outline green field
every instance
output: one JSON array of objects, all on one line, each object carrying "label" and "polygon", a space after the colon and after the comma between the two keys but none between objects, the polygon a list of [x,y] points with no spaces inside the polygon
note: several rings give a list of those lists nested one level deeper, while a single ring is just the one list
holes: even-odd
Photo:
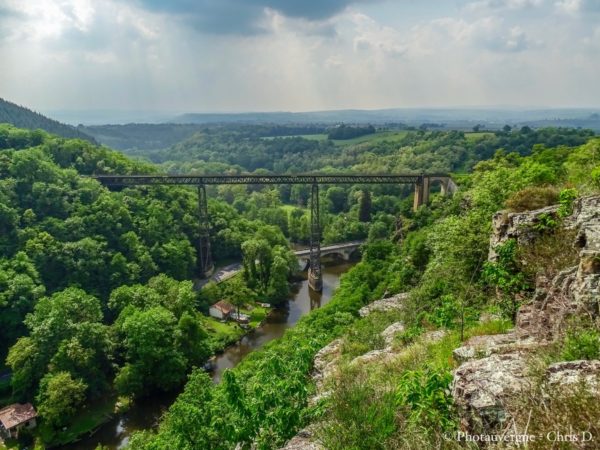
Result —
[{"label": "green field", "polygon": [[303,139],[320,141],[328,139],[327,138],[327,134],[310,134],[306,135],[302,135],[280,136],[269,136],[263,137],[260,139],[271,140],[279,138],[303,138]]},{"label": "green field", "polygon": [[345,146],[359,144],[367,142],[372,143],[382,142],[385,141],[394,142],[402,140],[410,131],[383,131],[376,133],[357,137],[352,139],[342,140],[332,140],[336,145]]},{"label": "green field", "polygon": [[473,141],[481,139],[485,137],[493,135],[495,133],[489,132],[466,132],[464,137],[468,140]]},{"label": "green field", "polygon": [[[335,145],[344,146],[358,144],[366,142],[375,143],[385,141],[390,141],[392,142],[401,140],[409,131],[382,131],[376,133],[357,137],[352,139],[342,140],[332,140]],[[309,140],[322,141],[327,140],[327,134],[313,134],[311,135],[276,136],[263,137],[262,139],[272,140],[278,138],[301,138]]]}]

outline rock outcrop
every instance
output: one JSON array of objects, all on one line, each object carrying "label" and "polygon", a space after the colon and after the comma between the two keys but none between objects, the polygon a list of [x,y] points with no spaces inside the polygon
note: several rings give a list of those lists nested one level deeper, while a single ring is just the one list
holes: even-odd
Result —
[{"label": "rock outcrop", "polygon": [[579,360],[573,361],[554,363],[547,368],[546,375],[546,381],[549,386],[557,386],[564,389],[569,388],[578,389],[582,388],[595,395],[600,395],[600,361]]},{"label": "rock outcrop", "polygon": [[359,316],[364,317],[375,311],[385,312],[395,310],[401,310],[403,307],[403,303],[408,297],[409,293],[401,293],[394,296],[375,301],[364,307],[359,310]]},{"label": "rock outcrop", "polygon": [[[600,196],[579,199],[574,206],[573,214],[565,220],[565,226],[577,231],[576,245],[579,250],[579,264],[561,271],[552,281],[539,277],[533,299],[519,309],[515,329],[507,334],[475,337],[470,339],[454,352],[454,357],[461,364],[454,374],[452,389],[455,402],[459,408],[463,427],[470,430],[485,431],[497,425],[506,419],[506,405],[531,386],[532,380],[527,370],[528,355],[542,346],[552,343],[562,335],[568,318],[579,315],[588,314],[597,317],[600,300]],[[503,212],[497,213],[493,220],[494,233],[490,242],[489,261],[496,260],[495,247],[511,239],[516,239],[520,245],[530,245],[536,237],[533,225],[540,222],[542,215],[556,215],[559,206],[552,206],[538,210],[514,214]],[[600,385],[600,361],[573,361],[553,364],[547,368],[545,375],[547,387],[584,386],[591,392],[598,392]]]},{"label": "rock outcrop", "polygon": [[312,431],[309,427],[298,432],[296,436],[286,443],[286,445],[280,450],[324,450],[324,447],[317,443]]},{"label": "rock outcrop", "polygon": [[520,352],[500,355],[493,355],[480,359],[474,359],[463,364],[455,371],[452,392],[456,404],[463,413],[461,418],[463,428],[479,432],[488,429],[492,428],[506,419],[505,402],[509,401],[516,395],[529,386],[529,380],[527,374],[527,361]]}]

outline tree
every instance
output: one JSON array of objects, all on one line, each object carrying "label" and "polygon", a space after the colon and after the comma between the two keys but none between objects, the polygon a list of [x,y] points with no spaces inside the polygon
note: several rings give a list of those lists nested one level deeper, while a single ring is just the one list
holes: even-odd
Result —
[{"label": "tree", "polygon": [[125,347],[125,365],[121,367],[115,379],[115,386],[121,394],[136,397],[155,389],[159,389],[167,391],[179,385],[184,379],[187,361],[178,344],[176,331],[177,321],[174,315],[163,307],[159,306],[143,311],[129,308],[124,310],[125,317],[117,321],[121,324],[119,328]]},{"label": "tree", "polygon": [[327,190],[326,194],[326,198],[330,201],[331,205],[331,213],[339,213],[347,209],[347,195],[346,190],[341,187],[337,186],[332,186]]},{"label": "tree", "polygon": [[45,293],[45,288],[41,282],[39,275],[34,265],[24,252],[18,252],[12,260],[0,260],[0,341],[7,347],[0,347],[0,357],[5,356],[5,350],[16,341],[19,336],[24,334],[26,330],[23,321],[27,313],[32,312],[37,301]]},{"label": "tree", "polygon": [[200,370],[195,370],[189,377],[184,391],[170,408],[164,419],[164,427],[165,433],[160,437],[156,448],[172,448],[187,449],[220,448],[223,444],[216,429],[216,425],[224,420],[216,420],[218,412],[213,401],[215,388],[213,382],[207,374]]},{"label": "tree", "polygon": [[256,294],[250,289],[237,279],[227,283],[222,295],[233,305],[236,306],[238,315],[240,312],[240,308],[254,300],[256,300]]},{"label": "tree", "polygon": [[30,398],[37,389],[39,381],[49,371],[51,372],[59,367],[84,377],[96,387],[103,384],[110,371],[108,360],[109,345],[105,328],[101,323],[103,317],[100,303],[98,299],[77,288],[69,288],[39,300],[32,313],[27,315],[25,323],[29,331],[29,336],[20,338],[10,350],[7,361],[13,372],[11,383],[16,396],[20,398]]},{"label": "tree", "polygon": [[369,190],[362,190],[360,198],[358,217],[360,222],[369,222],[371,217],[371,198]]},{"label": "tree", "polygon": [[188,312],[184,312],[179,320],[177,327],[177,335],[178,345],[187,359],[188,363],[194,366],[199,366],[211,355],[211,350],[208,344],[208,335],[204,329],[198,316]]},{"label": "tree", "polygon": [[56,428],[65,424],[76,412],[85,399],[85,393],[87,386],[80,380],[73,379],[70,373],[66,372],[59,372],[52,374],[48,374],[41,380],[40,387],[40,392],[36,399],[40,416],[50,425]]}]

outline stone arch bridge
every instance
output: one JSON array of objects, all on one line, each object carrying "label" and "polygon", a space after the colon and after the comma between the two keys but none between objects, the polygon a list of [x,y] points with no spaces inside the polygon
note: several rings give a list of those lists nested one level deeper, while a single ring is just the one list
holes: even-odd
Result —
[{"label": "stone arch bridge", "polygon": [[[320,245],[321,237],[321,227],[319,215],[319,185],[344,184],[412,184],[415,188],[413,208],[416,209],[429,201],[430,186],[434,183],[440,183],[442,195],[452,194],[457,189],[456,185],[448,174],[307,174],[285,175],[98,175],[93,177],[106,186],[168,185],[179,185],[198,186],[200,244],[199,245],[199,264],[202,277],[209,277],[214,268],[210,246],[210,226],[205,185],[238,184],[262,185],[307,184],[311,185],[311,214],[310,247],[307,251],[309,262],[309,286],[316,291],[322,291],[321,257],[323,250]],[[331,253],[346,254],[338,249]]]},{"label": "stone arch bridge", "polygon": [[[362,240],[358,241],[354,241],[329,245],[320,247],[320,253],[321,257],[331,255],[339,256],[343,261],[349,261],[351,257],[360,247],[365,241]],[[310,261],[311,249],[308,248],[303,250],[298,250],[294,252],[296,256],[303,264],[304,270],[310,268]]]}]

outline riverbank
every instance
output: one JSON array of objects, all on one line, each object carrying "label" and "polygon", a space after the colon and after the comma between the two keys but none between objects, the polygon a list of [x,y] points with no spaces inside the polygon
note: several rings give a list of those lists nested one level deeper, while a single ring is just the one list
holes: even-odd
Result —
[{"label": "riverbank", "polygon": [[[206,318],[209,324],[219,336],[218,341],[223,343],[227,342],[226,338],[233,340],[223,347],[214,360],[213,381],[218,382],[225,369],[233,368],[250,353],[269,342],[282,336],[286,329],[293,327],[300,319],[311,311],[328,303],[339,283],[341,275],[349,270],[356,263],[344,263],[323,267],[324,288],[322,293],[317,293],[309,289],[307,280],[303,279],[294,284],[292,293],[285,307],[280,309],[276,309],[267,314],[268,309],[257,306],[252,312],[256,313],[251,323],[256,328],[245,330],[236,325],[221,322],[213,318]],[[180,392],[173,392],[164,394],[156,394],[150,398],[142,399],[131,405],[130,409],[121,414],[115,414],[107,421],[94,427],[95,434],[58,448],[66,450],[94,450],[100,444],[109,450],[116,450],[125,446],[133,432],[141,430],[154,428]],[[263,320],[257,322],[261,309],[266,312]],[[238,338],[234,340],[237,332],[236,327],[239,331]]]}]

